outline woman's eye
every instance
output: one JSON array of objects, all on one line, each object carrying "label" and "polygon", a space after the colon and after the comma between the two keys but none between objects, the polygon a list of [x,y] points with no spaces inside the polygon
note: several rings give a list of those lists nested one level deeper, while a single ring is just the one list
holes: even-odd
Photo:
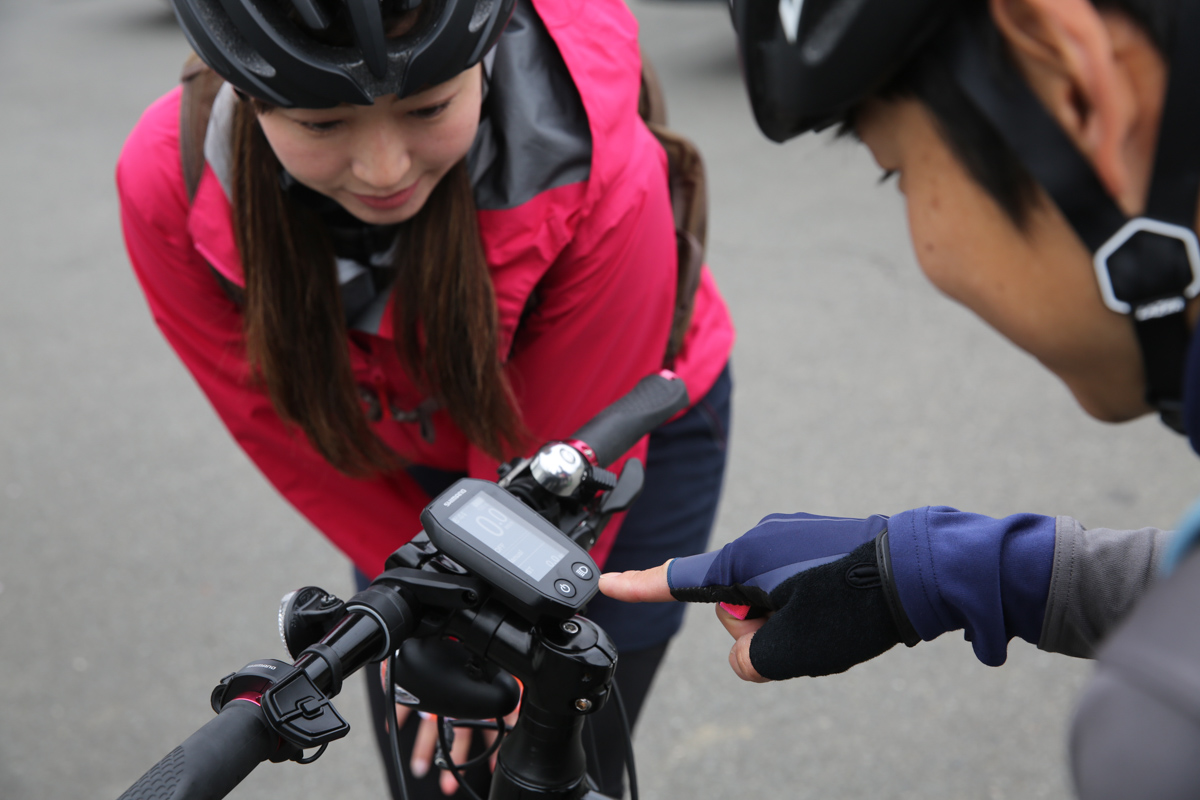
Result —
[{"label": "woman's eye", "polygon": [[408,113],[417,119],[432,119],[440,115],[450,104],[450,100],[436,105],[413,110]]},{"label": "woman's eye", "polygon": [[299,121],[298,124],[310,131],[318,133],[324,133],[334,130],[343,123],[339,120],[331,121]]}]

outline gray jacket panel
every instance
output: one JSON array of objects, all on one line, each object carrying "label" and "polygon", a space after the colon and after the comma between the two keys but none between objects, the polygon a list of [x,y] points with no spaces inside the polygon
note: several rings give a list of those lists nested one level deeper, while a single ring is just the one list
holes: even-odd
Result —
[{"label": "gray jacket panel", "polygon": [[1085,529],[1078,521],[1068,517],[1058,517],[1051,581],[1042,631],[1038,646],[1040,650],[1084,658],[1093,658],[1098,644],[1128,613],[1132,607],[1145,593],[1156,576],[1163,551],[1170,533],[1152,528],[1130,531],[1103,529]]},{"label": "gray jacket panel", "polygon": [[554,41],[528,0],[519,0],[510,21],[493,52],[493,58],[485,63],[487,83],[479,129],[467,159],[477,207],[483,210],[503,210],[518,207],[547,190],[585,181],[590,177],[593,148],[590,123],[579,92]]},{"label": "gray jacket panel", "polygon": [[1079,796],[1085,800],[1114,800],[1128,798],[1179,800],[1200,796],[1200,553],[1192,553],[1171,576],[1158,582],[1097,652],[1098,670],[1085,692],[1073,721],[1070,746],[1073,776]]}]

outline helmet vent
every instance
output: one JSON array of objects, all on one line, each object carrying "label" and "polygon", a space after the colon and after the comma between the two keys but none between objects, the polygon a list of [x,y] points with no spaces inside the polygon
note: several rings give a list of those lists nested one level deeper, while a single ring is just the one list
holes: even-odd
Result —
[{"label": "helmet vent", "polygon": [[492,9],[496,0],[479,0],[476,4],[470,21],[468,27],[469,31],[473,34],[478,32],[488,21],[492,14]]},{"label": "helmet vent", "polygon": [[383,78],[387,73],[387,46],[381,6],[378,0],[348,0],[347,4],[355,37],[364,57],[365,63],[376,78]]},{"label": "helmet vent", "polygon": [[819,65],[834,52],[847,32],[859,15],[867,0],[844,0],[833,4],[821,18],[802,46],[802,56],[809,65]]},{"label": "helmet vent", "polygon": [[305,25],[311,29],[318,31],[324,31],[329,28],[330,20],[328,16],[315,0],[291,0],[293,8],[297,11]]}]

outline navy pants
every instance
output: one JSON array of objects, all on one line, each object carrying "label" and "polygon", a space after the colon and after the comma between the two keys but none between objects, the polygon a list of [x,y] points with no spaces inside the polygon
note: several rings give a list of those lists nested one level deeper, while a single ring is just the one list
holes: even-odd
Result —
[{"label": "navy pants", "polygon": [[[708,393],[682,417],[655,430],[650,436],[644,490],[628,513],[603,569],[610,572],[650,568],[672,558],[703,552],[707,546],[723,485],[730,421],[732,382],[728,365]],[[599,595],[590,602],[585,615],[609,633],[619,651],[616,679],[631,725],[635,723],[670,639],[682,625],[685,603],[624,604]],[[591,773],[602,793],[619,798],[623,791],[624,754],[623,735],[615,703],[609,703],[590,718],[584,735]],[[388,753],[387,734],[383,724],[387,709],[377,671],[367,670],[368,697],[383,753]],[[432,498],[448,487],[463,474],[413,466],[408,472]],[[403,764],[411,800],[441,798],[435,768],[421,781],[413,778]],[[407,758],[415,734],[416,714],[401,730],[401,751]],[[485,797],[488,774],[486,766],[469,776],[473,787]],[[385,757],[394,798],[400,797],[389,759]],[[356,574],[360,590],[369,583],[365,575]],[[466,797],[461,789],[453,797]]]}]

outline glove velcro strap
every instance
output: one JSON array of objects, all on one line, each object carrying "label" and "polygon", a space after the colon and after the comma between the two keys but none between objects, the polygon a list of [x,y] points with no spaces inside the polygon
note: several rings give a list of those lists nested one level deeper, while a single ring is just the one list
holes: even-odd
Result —
[{"label": "glove velcro strap", "polygon": [[734,585],[732,586],[720,586],[672,588],[671,593],[676,600],[695,603],[725,603],[733,605],[749,606],[766,611],[775,610],[775,606],[768,593],[759,587],[744,585]]},{"label": "glove velcro strap", "polygon": [[902,606],[894,578],[888,543],[888,532],[886,527],[876,539],[876,557],[881,579],[884,597],[902,643],[910,648],[923,641],[915,630]]}]

